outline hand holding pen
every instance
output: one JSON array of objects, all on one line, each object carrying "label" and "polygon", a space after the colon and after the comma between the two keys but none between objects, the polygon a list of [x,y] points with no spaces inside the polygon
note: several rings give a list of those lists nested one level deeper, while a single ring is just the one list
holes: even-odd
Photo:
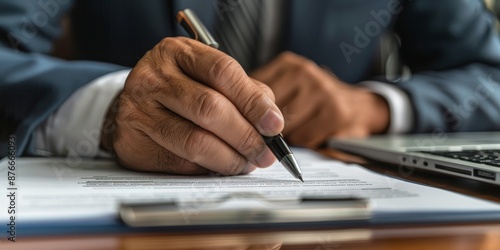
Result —
[{"label": "hand holding pen", "polygon": [[224,53],[189,38],[165,38],[147,53],[143,57],[132,70],[128,76],[123,90],[117,97],[108,112],[104,122],[101,144],[104,149],[114,154],[121,165],[134,170],[171,173],[176,174],[205,174],[212,172],[228,175],[235,175],[252,172],[256,167],[266,167],[271,165],[276,159],[260,135],[273,136],[278,134],[283,130],[284,120],[279,108],[275,105],[273,92],[265,85],[249,78],[236,61]]},{"label": "hand holding pen", "polygon": [[[303,182],[302,173],[300,168],[292,152],[284,140],[281,134],[273,136],[263,136],[264,141],[284,167],[296,178]],[[177,20],[192,37],[197,40],[216,49],[220,46],[214,39],[210,33],[199,19],[194,12],[189,9],[179,12],[177,16]]]}]

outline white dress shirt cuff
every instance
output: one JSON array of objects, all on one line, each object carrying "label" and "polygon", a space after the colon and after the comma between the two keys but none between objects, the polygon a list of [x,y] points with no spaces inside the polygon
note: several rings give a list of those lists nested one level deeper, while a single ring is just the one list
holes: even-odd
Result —
[{"label": "white dress shirt cuff", "polygon": [[31,147],[34,154],[44,156],[59,156],[89,158],[100,157],[109,157],[106,153],[100,149],[100,137],[104,119],[109,106],[115,97],[123,88],[126,79],[131,70],[122,70],[99,77],[81,88],[71,95],[56,112],[51,115],[47,120],[36,129],[31,143]]},{"label": "white dress shirt cuff", "polygon": [[409,132],[412,129],[414,118],[413,110],[411,102],[408,96],[405,92],[398,88],[392,85],[380,82],[372,81],[366,81],[359,84],[365,87],[371,91],[385,98],[388,103],[390,110],[390,124],[387,133],[390,134],[400,134]]}]

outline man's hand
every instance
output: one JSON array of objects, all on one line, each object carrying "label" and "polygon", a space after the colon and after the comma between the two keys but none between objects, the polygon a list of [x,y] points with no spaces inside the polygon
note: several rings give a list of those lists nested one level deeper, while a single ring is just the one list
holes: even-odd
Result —
[{"label": "man's hand", "polygon": [[276,103],[281,109],[285,117],[286,125],[283,133],[289,142],[295,145],[315,148],[323,143],[330,137],[364,137],[372,134],[385,132],[389,123],[389,106],[383,98],[362,88],[348,85],[336,78],[333,74],[317,65],[312,61],[290,52],[285,52],[267,65],[253,73],[252,77],[269,85],[276,96]]},{"label": "man's hand", "polygon": [[267,167],[276,160],[265,144],[260,134],[272,136],[281,132],[284,125],[282,114],[274,102],[272,91],[265,85],[249,78],[237,62],[223,53],[194,40],[185,38],[166,38],[144,56],[134,68],[127,79],[123,90],[108,113],[102,135],[102,148],[115,153],[119,163],[126,167],[137,170],[184,174],[201,174],[211,171],[226,175],[234,175],[251,172],[257,167]]}]

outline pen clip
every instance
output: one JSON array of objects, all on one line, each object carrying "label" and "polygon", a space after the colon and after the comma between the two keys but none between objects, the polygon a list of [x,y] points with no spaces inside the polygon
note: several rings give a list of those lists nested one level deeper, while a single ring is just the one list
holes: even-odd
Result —
[{"label": "pen clip", "polygon": [[212,47],[218,49],[219,45],[215,40],[207,29],[197,16],[191,9],[187,9],[178,12],[177,17],[177,22],[190,34],[192,38]]}]

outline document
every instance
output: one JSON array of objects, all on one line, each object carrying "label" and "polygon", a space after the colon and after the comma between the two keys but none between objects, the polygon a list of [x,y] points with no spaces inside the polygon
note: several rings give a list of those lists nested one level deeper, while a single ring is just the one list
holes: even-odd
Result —
[{"label": "document", "polygon": [[[118,208],[121,203],[135,203],[169,201],[188,202],[201,205],[225,195],[237,193],[253,193],[269,199],[293,199],[304,196],[316,196],[361,197],[368,198],[375,212],[471,212],[500,211],[500,206],[496,203],[485,201],[438,189],[391,178],[369,171],[358,165],[347,164],[327,158],[313,151],[298,148],[293,150],[303,172],[304,183],[294,179],[278,162],[266,169],[259,169],[248,175],[227,177],[214,174],[205,176],[184,176],[137,172],[124,169],[109,161],[98,161],[63,158],[23,158],[16,160],[15,199],[17,217],[24,222],[68,220],[98,218],[113,216],[117,217]],[[5,211],[11,201],[8,195],[13,186],[2,180],[0,186],[8,194],[0,197],[0,208]],[[0,162],[0,177],[7,180],[8,163],[5,159]],[[0,213],[0,221],[8,219]],[[196,207],[191,211],[196,213]]]}]

